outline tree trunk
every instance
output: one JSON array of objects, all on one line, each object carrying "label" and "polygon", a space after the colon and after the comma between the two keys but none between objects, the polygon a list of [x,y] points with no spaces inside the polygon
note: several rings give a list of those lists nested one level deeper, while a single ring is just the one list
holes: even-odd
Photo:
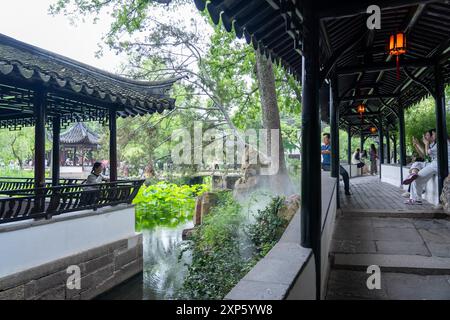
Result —
[{"label": "tree trunk", "polygon": [[[281,186],[286,185],[285,178],[288,178],[284,154],[284,150],[282,142],[281,127],[279,111],[278,107],[274,73],[271,61],[257,51],[256,52],[256,70],[259,88],[262,110],[262,116],[263,126],[265,129],[269,129],[268,136],[270,138],[270,129],[279,129],[279,148],[278,152],[279,164],[279,169],[278,173],[275,177],[275,182],[272,178],[268,179]],[[270,144],[268,141],[268,154],[271,155]],[[282,189],[287,190],[283,186]],[[290,179],[288,184],[291,184]],[[287,192],[290,193],[291,189]]]}]

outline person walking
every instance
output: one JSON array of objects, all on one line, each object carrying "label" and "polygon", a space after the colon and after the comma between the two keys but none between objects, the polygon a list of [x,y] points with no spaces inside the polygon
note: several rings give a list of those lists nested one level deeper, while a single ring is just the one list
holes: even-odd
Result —
[{"label": "person walking", "polygon": [[377,161],[378,157],[377,150],[374,144],[371,144],[370,149],[370,160],[371,164],[370,167],[370,171],[371,175],[376,175],[378,171],[377,168]]}]

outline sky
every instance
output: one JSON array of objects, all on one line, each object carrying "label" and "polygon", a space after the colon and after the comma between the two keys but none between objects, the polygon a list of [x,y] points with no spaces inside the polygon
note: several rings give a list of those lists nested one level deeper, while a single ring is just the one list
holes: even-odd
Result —
[{"label": "sky", "polygon": [[119,70],[120,63],[126,61],[124,56],[120,57],[106,47],[105,48],[103,57],[99,59],[95,57],[95,53],[99,50],[98,44],[102,42],[100,37],[108,31],[111,19],[107,16],[101,17],[97,24],[93,24],[88,20],[85,24],[81,21],[77,22],[77,25],[71,25],[70,21],[62,14],[55,16],[48,14],[48,7],[57,0],[0,0],[1,4],[0,9],[0,33],[16,39],[42,48],[68,57],[107,71],[114,72]]}]

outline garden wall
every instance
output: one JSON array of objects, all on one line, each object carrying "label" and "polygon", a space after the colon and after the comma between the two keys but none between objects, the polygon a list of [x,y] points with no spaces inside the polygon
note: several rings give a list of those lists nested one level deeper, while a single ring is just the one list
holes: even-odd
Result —
[{"label": "garden wall", "polygon": [[[90,299],[106,291],[143,270],[142,252],[142,234],[135,234],[134,207],[127,205],[118,206],[101,208],[96,211],[89,210],[56,216],[49,220],[30,221],[23,221],[5,224],[0,226],[0,243],[6,244],[0,247],[0,299]],[[73,272],[68,272],[68,266],[79,266],[81,280],[80,289],[69,289],[66,283]]]}]

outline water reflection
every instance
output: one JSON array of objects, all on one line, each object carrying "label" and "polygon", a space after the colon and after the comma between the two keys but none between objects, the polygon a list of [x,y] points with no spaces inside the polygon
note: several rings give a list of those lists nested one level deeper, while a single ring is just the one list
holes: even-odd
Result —
[{"label": "water reflection", "polygon": [[175,291],[180,288],[187,270],[186,263],[190,263],[190,253],[183,254],[183,260],[177,261],[180,254],[180,242],[182,242],[182,230],[193,226],[192,221],[184,221],[174,227],[162,226],[158,226],[151,229],[142,230],[143,236],[143,254],[144,262],[143,273],[136,276],[99,297],[99,299],[110,299],[114,300],[139,299],[150,300],[167,299],[171,299]]}]

